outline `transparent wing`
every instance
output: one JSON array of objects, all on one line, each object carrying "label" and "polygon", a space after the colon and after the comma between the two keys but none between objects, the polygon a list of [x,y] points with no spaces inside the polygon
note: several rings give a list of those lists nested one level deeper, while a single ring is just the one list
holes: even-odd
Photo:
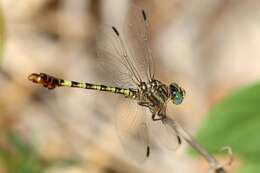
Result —
[{"label": "transparent wing", "polygon": [[100,27],[97,35],[96,42],[97,53],[99,60],[100,64],[104,70],[106,76],[109,76],[113,83],[117,84],[117,86],[126,87],[131,87],[135,86],[135,87],[141,82],[141,78],[140,76],[133,60],[129,54],[129,51],[121,35],[117,29],[115,27],[107,25],[103,25],[105,26]]},{"label": "transparent wing", "polygon": [[164,121],[156,121],[150,120],[146,123],[148,123],[149,131],[151,136],[153,136],[153,137],[159,145],[166,147],[168,149],[173,150],[173,151],[178,149],[181,143],[181,139],[177,133],[177,132],[175,129],[175,127],[168,123]]},{"label": "transparent wing", "polygon": [[[142,162],[146,160],[147,156],[148,158],[150,153],[149,139],[147,126],[145,118],[146,118],[142,107],[138,106],[137,106],[135,102],[131,103],[130,104],[130,100],[127,105],[126,105],[121,108],[119,113],[116,117],[116,124],[117,132],[123,147],[125,151],[125,153],[138,162]],[[126,109],[125,106],[128,108],[130,109]]]},{"label": "transparent wing", "polygon": [[128,12],[129,11],[125,21],[124,28],[124,32],[126,35],[126,39],[132,56],[137,65],[137,69],[139,70],[143,80],[147,81],[153,78],[154,76],[154,64],[152,54],[149,43],[149,33],[148,31],[149,27],[149,23],[147,14],[147,10],[144,9],[134,5],[130,5]]},{"label": "transparent wing", "polygon": [[151,79],[154,75],[153,65],[151,51],[149,47],[148,40],[148,34],[147,30],[148,26],[148,22],[147,17],[144,11],[138,8],[133,8],[131,7],[126,18],[124,29],[124,33],[122,33],[115,27],[107,25],[102,26],[99,30],[97,35],[96,42],[97,52],[100,63],[104,70],[106,76],[110,76],[109,80],[116,84],[117,86],[126,87],[135,87],[142,81],[146,82]]}]

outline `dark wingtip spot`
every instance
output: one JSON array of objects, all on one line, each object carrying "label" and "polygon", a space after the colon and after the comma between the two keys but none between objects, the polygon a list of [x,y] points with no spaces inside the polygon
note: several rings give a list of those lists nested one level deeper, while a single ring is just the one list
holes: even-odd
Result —
[{"label": "dark wingtip spot", "polygon": [[181,136],[177,136],[178,142],[180,145],[182,142],[182,141],[180,137]]},{"label": "dark wingtip spot", "polygon": [[142,8],[142,15],[144,20],[146,21],[147,19],[147,17],[145,12]]},{"label": "dark wingtip spot", "polygon": [[147,146],[146,157],[149,157],[150,155],[150,148],[151,147]]},{"label": "dark wingtip spot", "polygon": [[112,28],[116,35],[119,36],[119,32],[118,31],[113,25]]},{"label": "dark wingtip spot", "polygon": [[217,173],[225,173],[225,171],[223,167],[219,167],[221,168],[218,168],[214,171]]}]

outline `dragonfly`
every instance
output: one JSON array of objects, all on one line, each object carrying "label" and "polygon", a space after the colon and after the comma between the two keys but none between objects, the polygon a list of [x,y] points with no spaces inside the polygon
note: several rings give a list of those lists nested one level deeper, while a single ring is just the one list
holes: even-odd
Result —
[{"label": "dragonfly", "polygon": [[[54,89],[60,87],[68,87],[77,88],[107,92],[123,96],[141,110],[141,114],[130,113],[130,115],[118,115],[119,119],[118,123],[121,127],[120,138],[126,151],[131,154],[133,158],[139,161],[143,161],[150,156],[150,142],[149,129],[151,126],[149,121],[153,123],[156,127],[154,132],[159,132],[155,139],[159,139],[164,136],[165,143],[170,144],[169,148],[177,148],[182,142],[181,138],[177,131],[166,123],[167,116],[166,109],[169,102],[178,105],[183,102],[185,95],[185,90],[174,82],[167,85],[155,78],[155,64],[150,46],[149,27],[148,17],[146,11],[142,8],[134,6],[128,13],[124,27],[123,35],[115,26],[106,25],[101,27],[98,32],[96,41],[97,53],[98,57],[102,60],[104,67],[107,71],[107,74],[111,74],[114,86],[67,80],[49,75],[45,73],[32,73],[27,78],[34,83],[39,84],[49,89]],[[147,114],[149,115],[147,119]]]}]

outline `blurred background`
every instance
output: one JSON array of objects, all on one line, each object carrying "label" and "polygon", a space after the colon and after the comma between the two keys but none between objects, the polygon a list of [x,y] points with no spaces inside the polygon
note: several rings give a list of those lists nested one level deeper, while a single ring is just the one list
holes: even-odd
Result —
[{"label": "blurred background", "polygon": [[193,156],[192,152],[187,152],[188,145],[184,143],[178,151],[174,152],[159,148],[152,149],[151,157],[144,164],[137,164],[126,155],[119,141],[113,121],[113,117],[128,105],[118,104],[119,100],[111,95],[97,92],[77,89],[65,89],[49,90],[33,84],[26,79],[31,72],[42,72],[63,78],[79,81],[98,83],[106,80],[106,76],[100,75],[95,50],[95,40],[98,26],[106,22],[121,27],[130,4],[134,3],[149,9],[151,45],[156,64],[156,77],[162,81],[168,84],[172,81],[179,83],[185,89],[187,94],[184,103],[179,106],[169,106],[169,113],[192,134],[212,153],[223,163],[228,157],[217,152],[222,146],[229,145],[233,148],[235,155],[235,162],[228,168],[229,172],[259,172],[260,152],[260,140],[257,133],[260,129],[260,88],[257,82],[260,78],[260,1],[256,0],[194,0],[190,1],[180,0],[27,0],[20,1],[13,0],[1,0],[0,9],[0,44],[1,50],[0,63],[0,173],[7,173],[84,173],[121,173],[144,172],[159,173],[196,173],[207,172],[208,166],[201,156]]}]

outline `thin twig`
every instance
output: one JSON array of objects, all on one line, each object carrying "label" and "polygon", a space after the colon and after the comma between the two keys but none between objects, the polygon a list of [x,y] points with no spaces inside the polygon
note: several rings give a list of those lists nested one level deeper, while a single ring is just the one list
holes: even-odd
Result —
[{"label": "thin twig", "polygon": [[188,144],[205,158],[208,163],[210,167],[209,173],[226,173],[226,169],[225,171],[224,167],[231,164],[233,160],[233,156],[232,151],[230,147],[226,147],[221,150],[227,150],[230,157],[229,161],[223,165],[218,162],[215,157],[209,154],[206,149],[195,140],[190,133],[185,130],[182,126],[172,119],[167,117],[162,121],[165,123],[175,130]]}]

